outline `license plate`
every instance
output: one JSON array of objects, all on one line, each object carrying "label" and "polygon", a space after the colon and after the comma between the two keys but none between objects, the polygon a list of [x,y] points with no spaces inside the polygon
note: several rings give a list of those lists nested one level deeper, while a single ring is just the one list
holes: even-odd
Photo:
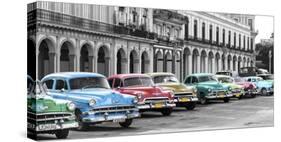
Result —
[{"label": "license plate", "polygon": [[57,125],[55,124],[45,124],[43,125],[39,125],[38,128],[39,132],[41,130],[53,130],[57,129]]},{"label": "license plate", "polygon": [[155,108],[162,108],[163,103],[157,103],[153,106],[155,106]]},{"label": "license plate", "polygon": [[180,102],[187,102],[191,100],[189,98],[183,97],[184,98],[180,98],[179,101]]},{"label": "license plate", "polygon": [[125,119],[121,118],[122,119],[113,119],[113,122],[116,123],[121,122],[125,122]]}]

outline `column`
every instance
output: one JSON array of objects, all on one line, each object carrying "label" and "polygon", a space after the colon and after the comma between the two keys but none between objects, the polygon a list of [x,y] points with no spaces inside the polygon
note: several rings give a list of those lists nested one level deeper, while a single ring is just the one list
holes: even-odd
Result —
[{"label": "column", "polygon": [[57,58],[56,63],[57,68],[57,72],[60,72],[60,51],[57,55],[56,53]]},{"label": "column", "polygon": [[55,55],[57,54],[53,53],[49,53],[49,69],[48,73],[54,73],[55,71]]},{"label": "column", "polygon": [[233,60],[230,60],[230,64],[229,67],[230,65],[230,70],[233,71]]},{"label": "column", "polygon": [[222,69],[223,61],[222,63],[222,58],[219,58],[218,71],[221,71]]},{"label": "column", "polygon": [[205,64],[204,69],[205,67],[204,72],[208,72],[208,56],[206,56],[205,59]]},{"label": "column", "polygon": [[211,59],[212,69],[211,73],[215,73],[216,72],[215,69],[215,57],[214,57]]},{"label": "column", "polygon": [[191,54],[189,55],[188,56],[188,68],[187,71],[188,69],[187,75],[191,74],[192,72],[192,54]]},{"label": "column", "polygon": [[200,53],[197,57],[197,68],[196,73],[200,73],[201,71],[200,72],[201,62],[201,58]]},{"label": "column", "polygon": [[89,72],[94,72],[94,56],[90,56],[88,57],[89,61]]},{"label": "column", "polygon": [[39,77],[38,70],[39,65],[38,67],[39,57],[39,46],[40,45],[36,44],[36,78],[34,79],[38,80],[38,78],[39,80],[38,75]]},{"label": "column", "polygon": [[110,69],[110,64],[109,60],[110,62],[110,57],[105,57],[105,73],[106,71],[105,75],[108,76],[110,72],[111,68]]},{"label": "column", "polygon": [[69,55],[69,70],[72,71],[76,71],[75,60],[76,58],[75,57],[77,56],[73,55]]}]

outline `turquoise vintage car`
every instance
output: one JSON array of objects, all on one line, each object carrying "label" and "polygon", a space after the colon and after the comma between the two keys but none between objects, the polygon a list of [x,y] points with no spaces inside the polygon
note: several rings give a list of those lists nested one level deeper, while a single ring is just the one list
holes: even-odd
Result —
[{"label": "turquoise vintage car", "polygon": [[269,81],[263,80],[263,78],[255,76],[248,76],[250,77],[245,77],[245,79],[246,81],[254,83],[256,87],[258,93],[262,95],[273,95],[274,91],[274,90],[273,86],[274,88],[273,82]]},{"label": "turquoise vintage car", "polygon": [[229,93],[232,93],[233,97],[240,99],[241,99],[245,94],[244,90],[242,86],[238,84],[236,84],[234,78],[227,75],[216,75],[217,78],[219,82],[221,82],[225,87],[227,90],[230,86],[231,90],[230,89]]},{"label": "turquoise vintage car", "polygon": [[195,74],[192,74],[186,77],[184,81],[184,84],[188,85],[192,85],[196,87],[197,89],[199,101],[202,103],[200,104],[206,104],[210,101],[208,100],[222,100],[225,102],[229,102],[230,97],[234,96],[228,92],[231,90],[231,86],[227,89],[226,90],[222,83],[218,82],[218,81],[215,76],[215,75],[208,73],[199,73]]},{"label": "turquoise vintage car", "polygon": [[56,99],[52,97],[46,93],[46,89],[42,86],[41,82],[37,81],[36,82],[30,77],[28,77],[27,88],[27,123],[28,137],[35,139],[37,139],[37,134],[54,134],[58,139],[62,139],[67,138],[70,129],[78,127],[78,124],[75,119],[74,112],[75,108],[75,104],[70,101]]},{"label": "turquoise vintage car", "polygon": [[77,72],[65,72],[61,73],[53,73],[46,76],[41,81],[47,86],[49,94],[55,98],[72,101],[76,105],[75,114],[77,120],[79,125],[78,130],[82,130],[87,129],[90,125],[105,122],[110,122],[119,123],[123,127],[128,127],[133,123],[133,119],[140,116],[139,111],[136,105],[139,100],[134,96],[123,94],[120,93],[111,89],[105,76],[97,73]]}]

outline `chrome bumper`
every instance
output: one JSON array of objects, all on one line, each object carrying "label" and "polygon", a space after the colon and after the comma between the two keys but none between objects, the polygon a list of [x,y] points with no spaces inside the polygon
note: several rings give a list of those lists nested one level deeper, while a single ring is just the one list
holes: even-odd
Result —
[{"label": "chrome bumper", "polygon": [[139,109],[156,109],[167,108],[171,108],[176,106],[176,104],[174,103],[168,103],[154,104],[150,103],[152,104],[140,104],[136,107]]},{"label": "chrome bumper", "polygon": [[31,123],[27,123],[27,128],[34,130],[38,132],[50,131],[54,130],[58,130],[67,129],[76,128],[78,127],[78,123],[76,122],[73,122],[69,123],[56,123],[44,124],[40,124],[36,125]]},{"label": "chrome bumper", "polygon": [[174,101],[176,103],[181,103],[196,102],[200,100],[196,97],[186,96],[175,96]]},{"label": "chrome bumper", "polygon": [[211,95],[205,96],[205,98],[210,99],[219,99],[228,98],[233,96],[233,94],[226,94],[224,95]]}]

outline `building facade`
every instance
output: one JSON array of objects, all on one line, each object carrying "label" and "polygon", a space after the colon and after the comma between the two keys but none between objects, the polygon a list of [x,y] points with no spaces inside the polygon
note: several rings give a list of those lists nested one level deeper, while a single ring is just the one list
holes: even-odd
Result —
[{"label": "building facade", "polygon": [[[254,66],[255,58],[253,53],[254,49],[254,29],[248,24],[235,21],[233,17],[221,14],[201,12],[168,10],[144,8],[82,4],[63,3],[53,2],[43,2],[39,1],[28,5],[28,53],[33,54],[36,59],[36,78],[40,79],[47,74],[54,72],[73,71],[78,71],[97,72],[108,76],[113,74],[126,73],[168,72],[175,73],[177,77],[181,80],[188,74],[198,72],[207,72],[214,73],[221,70],[230,70],[237,71],[239,67],[250,66]],[[254,16],[248,16],[253,25]]]}]

